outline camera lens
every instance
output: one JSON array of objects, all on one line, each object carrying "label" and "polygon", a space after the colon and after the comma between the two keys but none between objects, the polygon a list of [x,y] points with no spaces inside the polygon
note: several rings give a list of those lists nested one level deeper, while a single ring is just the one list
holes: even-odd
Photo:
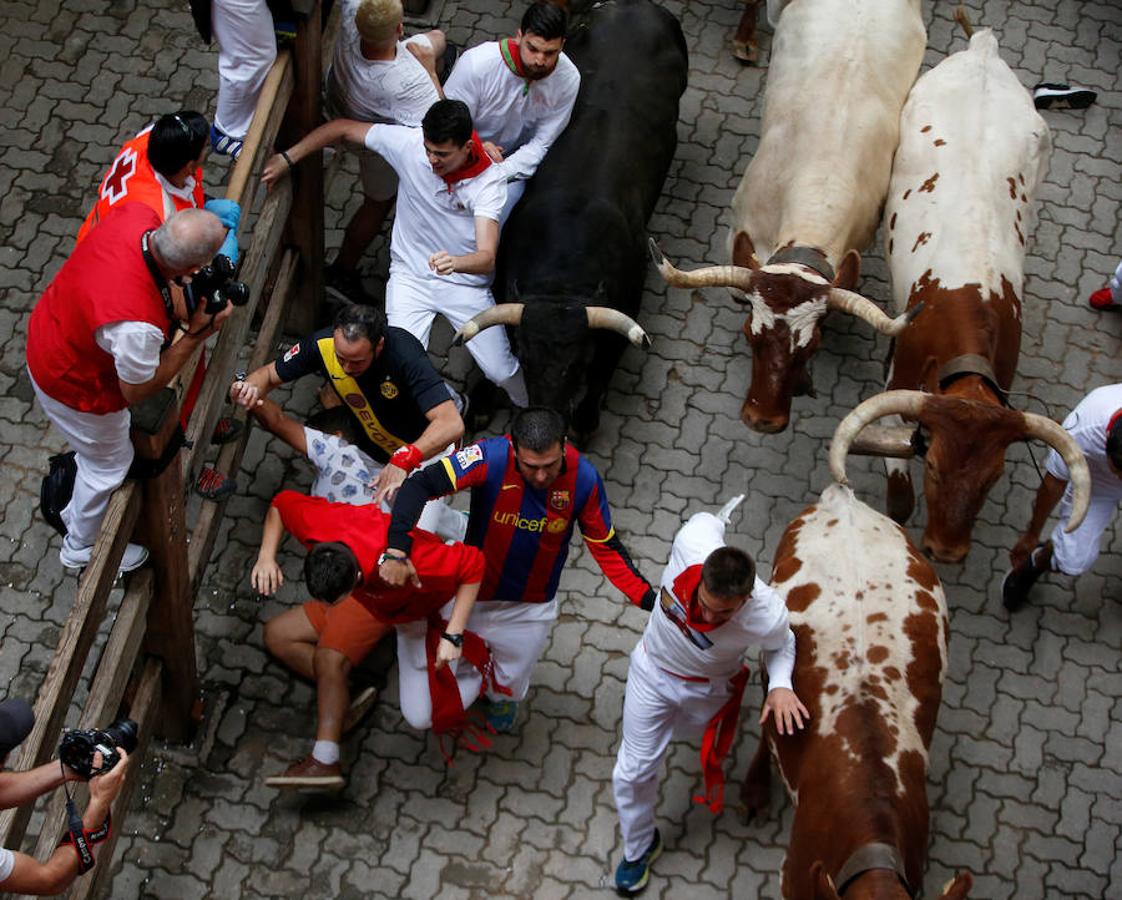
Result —
[{"label": "camera lens", "polygon": [[123,748],[126,752],[131,754],[136,748],[138,740],[138,727],[135,721],[128,719],[121,719],[111,724],[105,729],[105,733],[113,740],[115,746]]}]

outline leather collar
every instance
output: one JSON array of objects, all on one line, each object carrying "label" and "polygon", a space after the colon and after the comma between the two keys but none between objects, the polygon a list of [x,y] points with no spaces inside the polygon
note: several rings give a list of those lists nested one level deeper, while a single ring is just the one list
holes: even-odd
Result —
[{"label": "leather collar", "polygon": [[937,382],[940,390],[944,390],[951,383],[959,378],[969,375],[975,375],[981,378],[994,392],[1003,406],[1009,407],[1008,397],[1004,389],[998,384],[996,376],[989,359],[977,354],[964,354],[948,360],[940,369],[937,375]]},{"label": "leather collar", "polygon": [[795,245],[778,250],[768,259],[767,264],[788,263],[797,263],[808,267],[817,272],[831,284],[835,281],[836,273],[823,252],[813,247]]},{"label": "leather collar", "polygon": [[835,876],[835,889],[840,897],[851,883],[860,875],[870,870],[879,869],[889,870],[896,874],[909,896],[913,898],[917,895],[907,879],[902,858],[896,847],[886,843],[872,842],[863,845],[852,853]]}]

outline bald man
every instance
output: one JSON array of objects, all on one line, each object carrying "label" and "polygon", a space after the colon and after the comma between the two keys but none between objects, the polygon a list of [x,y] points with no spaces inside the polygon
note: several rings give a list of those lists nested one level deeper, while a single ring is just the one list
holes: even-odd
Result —
[{"label": "bald man", "polygon": [[[233,308],[229,305],[212,315],[203,306],[191,308],[177,281],[212,260],[227,231],[215,214],[195,208],[174,213],[162,225],[160,216],[145,204],[130,202],[112,210],[69,257],[37,303],[28,324],[27,362],[30,378],[41,407],[76,453],[77,473],[71,501],[61,514],[67,531],[59,557],[66,568],[82,568],[88,563],[111,494],[123,481],[133,460],[128,407],[153,395],[166,386],[190,358],[197,347],[219,328]],[[142,565],[148,554],[142,546],[128,544],[120,568],[127,572]]]}]

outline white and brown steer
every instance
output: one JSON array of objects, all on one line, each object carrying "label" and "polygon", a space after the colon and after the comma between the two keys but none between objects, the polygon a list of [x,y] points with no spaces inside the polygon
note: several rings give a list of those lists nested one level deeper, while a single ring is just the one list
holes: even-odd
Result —
[{"label": "white and brown steer", "polygon": [[[821,900],[914,897],[921,885],[926,859],[929,827],[926,782],[928,752],[935,726],[947,656],[948,621],[943,590],[930,564],[908,540],[901,527],[856,499],[849,488],[833,484],[788,526],[776,552],[771,583],[785,598],[797,643],[794,689],[811,713],[805,730],[780,738],[769,721],[742,790],[749,815],[766,811],[770,784],[769,746],[796,807],[782,878],[782,897]],[[961,874],[944,890],[943,898],[963,898],[973,882],[969,874]]]},{"label": "white and brown steer", "polygon": [[[988,28],[973,34],[968,49],[951,55],[917,81],[904,108],[886,211],[886,247],[897,311],[924,305],[923,317],[897,338],[888,386],[949,400],[922,404],[918,412],[905,395],[877,402],[877,415],[899,414],[920,422],[926,450],[924,488],[928,511],[922,546],[937,562],[960,562],[968,553],[973,525],[990,489],[1002,474],[1007,445],[1026,437],[1024,416],[1008,408],[1007,395],[1015,376],[1021,338],[1025,248],[1032,229],[1031,200],[1047,169],[1051,146],[1048,126],[1034,107],[1032,97],[999,54],[996,38]],[[914,508],[914,493],[907,461],[888,461],[887,512],[898,522],[905,523]]]},{"label": "white and brown steer", "polygon": [[754,430],[771,434],[787,428],[793,395],[812,392],[807,365],[820,339],[819,322],[829,308],[853,311],[883,332],[896,334],[906,322],[889,318],[874,304],[852,291],[860,271],[860,252],[870,244],[880,220],[898,137],[900,112],[924,55],[925,33],[919,0],[798,0],[783,9],[776,27],[769,65],[760,143],[732,202],[729,242],[732,265],[683,274],[663,264],[659,270],[670,284],[682,287],[727,285],[749,313],[742,329],[752,349],[752,379],[740,416]]}]

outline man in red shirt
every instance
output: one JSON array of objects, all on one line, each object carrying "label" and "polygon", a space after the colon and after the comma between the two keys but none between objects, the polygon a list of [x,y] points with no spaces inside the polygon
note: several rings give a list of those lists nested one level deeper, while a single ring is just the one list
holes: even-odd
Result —
[{"label": "man in red shirt", "polygon": [[[61,513],[67,532],[60,555],[63,565],[77,569],[87,565],[112,491],[123,482],[134,456],[129,434],[129,405],[146,399],[166,386],[204,340],[216,331],[233,309],[230,304],[213,316],[201,305],[194,310],[176,282],[211,260],[227,235],[222,223],[210,212],[192,209],[175,213],[164,222],[145,204],[127,203],[109,213],[92,233],[78,245],[38,301],[29,320],[26,353],[32,384],[43,410],[76,452],[77,473],[71,501]],[[121,561],[126,572],[144,563],[147,550],[130,543]],[[177,330],[184,330],[179,340],[172,342]]]},{"label": "man in red shirt", "polygon": [[[110,211],[133,201],[149,206],[163,221],[175,212],[186,209],[204,208],[215,214],[229,231],[219,252],[236,264],[238,259],[237,229],[240,219],[240,206],[232,200],[206,197],[203,186],[202,162],[205,156],[209,130],[209,122],[198,112],[184,110],[163,116],[124,144],[100,183],[96,200],[78,233],[76,244],[80,244]],[[200,472],[195,488],[202,496],[213,499],[236,490],[236,482],[207,465]],[[205,356],[201,355],[181,405],[181,426],[185,429],[201,389],[206,370]],[[242,426],[234,420],[225,417],[218,422],[212,443],[225,443],[236,438]]]},{"label": "man in red shirt", "polygon": [[[275,557],[286,530],[310,549],[304,568],[306,585],[313,599],[270,620],[265,627],[265,644],[272,653],[296,673],[316,683],[318,710],[316,740],[311,754],[265,782],[272,787],[338,789],[345,785],[339,762],[339,742],[349,701],[348,674],[397,623],[426,621],[429,685],[435,709],[434,731],[454,730],[462,724],[463,709],[453,670],[462,653],[483,672],[490,672],[489,653],[480,638],[464,630],[483,577],[484,563],[480,550],[457,542],[447,544],[428,532],[414,530],[412,559],[419,577],[395,588],[380,579],[377,570],[384,553],[390,517],[373,504],[359,506],[283,491],[274,498],[265,522],[260,552],[250,577],[254,589],[271,596],[284,581]],[[453,595],[455,600],[447,623],[438,612]]]}]

